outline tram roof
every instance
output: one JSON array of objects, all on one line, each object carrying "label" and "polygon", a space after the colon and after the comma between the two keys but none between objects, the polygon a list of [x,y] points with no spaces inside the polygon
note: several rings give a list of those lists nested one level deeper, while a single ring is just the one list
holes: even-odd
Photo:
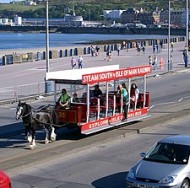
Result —
[{"label": "tram roof", "polygon": [[67,70],[59,71],[55,71],[47,72],[46,75],[46,80],[49,81],[54,81],[58,83],[67,83],[71,82],[72,83],[76,83],[81,84],[82,79],[82,75],[95,73],[100,72],[110,71],[117,70],[119,69],[119,65],[111,65],[107,66],[103,66],[87,68],[77,69]]}]

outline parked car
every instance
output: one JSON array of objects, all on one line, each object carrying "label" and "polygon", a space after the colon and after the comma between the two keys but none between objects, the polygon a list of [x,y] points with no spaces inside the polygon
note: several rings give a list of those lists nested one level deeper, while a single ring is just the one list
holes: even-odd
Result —
[{"label": "parked car", "polygon": [[171,136],[163,139],[156,143],[151,147],[147,153],[141,153],[142,159],[139,161],[130,169],[126,178],[126,182],[128,187],[146,188],[159,188],[163,187],[165,188],[169,187],[182,188],[189,188],[190,184],[190,162],[189,158],[190,154],[190,135],[177,135],[175,136]]},{"label": "parked car", "polygon": [[6,173],[1,170],[0,171],[0,188],[11,188],[11,182],[10,178]]}]

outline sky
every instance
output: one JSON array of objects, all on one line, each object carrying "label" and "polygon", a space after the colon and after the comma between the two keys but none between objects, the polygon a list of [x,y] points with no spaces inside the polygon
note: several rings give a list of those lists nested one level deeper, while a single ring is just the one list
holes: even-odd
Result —
[{"label": "sky", "polygon": [[22,1],[20,0],[0,0],[0,3],[9,3],[13,1]]}]

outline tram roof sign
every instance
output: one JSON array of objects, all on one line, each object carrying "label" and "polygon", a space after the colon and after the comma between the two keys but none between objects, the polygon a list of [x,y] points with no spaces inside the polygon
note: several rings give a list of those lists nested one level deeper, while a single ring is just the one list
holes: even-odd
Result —
[{"label": "tram roof sign", "polygon": [[146,66],[142,66],[132,67],[115,70],[108,71],[102,72],[97,72],[95,73],[82,75],[82,83],[85,84],[94,84],[94,83],[107,81],[116,80],[124,78],[130,78],[136,76],[143,76],[147,74],[151,73],[152,69],[152,67],[148,65]]}]

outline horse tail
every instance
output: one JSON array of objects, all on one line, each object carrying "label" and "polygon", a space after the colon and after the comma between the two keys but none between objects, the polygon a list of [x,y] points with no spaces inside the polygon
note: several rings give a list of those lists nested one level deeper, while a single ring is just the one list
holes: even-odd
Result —
[{"label": "horse tail", "polygon": [[51,113],[52,123],[55,124],[59,124],[60,123],[59,120],[58,116],[54,109],[53,109]]}]

